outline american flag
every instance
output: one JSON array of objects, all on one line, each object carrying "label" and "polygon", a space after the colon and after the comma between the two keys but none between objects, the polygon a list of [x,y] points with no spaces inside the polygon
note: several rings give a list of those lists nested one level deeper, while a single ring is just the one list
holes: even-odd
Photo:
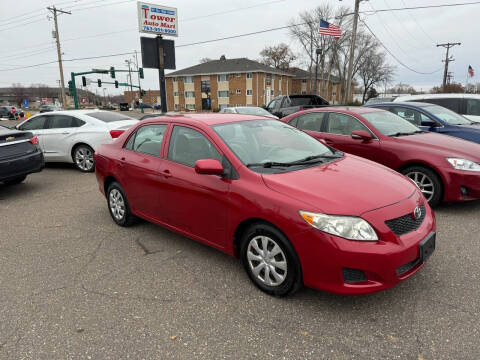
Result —
[{"label": "american flag", "polygon": [[474,76],[474,72],[473,68],[469,65],[468,69],[468,73],[470,77],[473,77]]},{"label": "american flag", "polygon": [[339,38],[341,37],[341,31],[340,27],[334,25],[327,22],[328,21],[320,20],[319,34],[322,35],[332,36],[338,39]]}]

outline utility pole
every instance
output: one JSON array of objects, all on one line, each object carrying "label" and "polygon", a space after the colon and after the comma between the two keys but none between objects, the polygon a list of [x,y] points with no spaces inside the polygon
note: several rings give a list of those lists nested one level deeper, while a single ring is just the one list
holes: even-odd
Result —
[{"label": "utility pole", "polygon": [[349,62],[347,78],[347,84],[346,93],[344,99],[345,104],[348,102],[351,88],[353,69],[354,54],[356,38],[358,21],[359,13],[359,7],[361,0],[355,0],[354,16],[353,23],[352,36],[350,50],[349,58]]},{"label": "utility pole", "polygon": [[62,105],[64,109],[66,106],[66,99],[64,82],[63,69],[62,60],[62,56],[59,37],[58,23],[57,18],[57,13],[66,14],[72,15],[71,14],[71,12],[66,11],[55,8],[55,6],[51,6],[53,7],[47,7],[48,10],[52,12],[54,20],[55,28],[55,34],[57,49],[59,67],[60,75],[61,89]]},{"label": "utility pole", "polygon": [[438,44],[435,46],[439,47],[443,47],[447,49],[446,52],[446,56],[444,61],[442,62],[445,62],[444,72],[442,88],[444,91],[447,83],[448,67],[449,62],[454,61],[454,59],[450,57],[449,56],[449,49],[457,45],[462,45],[460,44],[462,43],[459,42],[455,43],[448,43]]},{"label": "utility pole", "polygon": [[[135,64],[138,78],[139,94],[139,98],[142,99],[142,101],[139,103],[143,104],[142,94],[142,92],[140,80],[140,75],[138,63],[137,51],[135,49]],[[141,111],[141,113],[144,113],[144,109],[142,105],[140,105]],[[153,106],[152,107],[153,109]]]},{"label": "utility pole", "polygon": [[128,71],[129,73],[128,78],[129,76],[130,91],[132,98],[131,105],[133,109],[134,107],[134,102],[135,104],[134,97],[132,84],[131,67],[131,60],[129,59],[124,61],[128,64]]}]

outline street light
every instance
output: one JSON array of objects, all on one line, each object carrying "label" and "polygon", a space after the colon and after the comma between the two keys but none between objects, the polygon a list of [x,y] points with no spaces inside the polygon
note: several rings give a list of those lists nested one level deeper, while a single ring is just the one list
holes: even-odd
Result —
[{"label": "street light", "polygon": [[105,106],[107,105],[106,102],[106,97],[105,92],[106,88],[103,88],[103,95],[104,101],[103,102]]},{"label": "street light", "polygon": [[315,75],[314,93],[316,96],[317,94],[317,87],[318,73],[318,69],[319,55],[322,55],[322,49],[318,48],[316,50],[316,58]]}]

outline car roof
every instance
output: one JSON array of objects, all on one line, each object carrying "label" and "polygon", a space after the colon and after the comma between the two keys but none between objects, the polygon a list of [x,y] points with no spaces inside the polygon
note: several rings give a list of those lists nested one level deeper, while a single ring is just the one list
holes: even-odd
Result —
[{"label": "car roof", "polygon": [[263,116],[241,114],[219,113],[211,114],[213,113],[203,114],[194,113],[192,114],[182,114],[174,115],[168,114],[157,119],[155,118],[149,119],[141,122],[143,123],[168,122],[176,122],[188,124],[196,123],[197,124],[202,124],[208,126],[235,122],[239,121],[258,120],[265,120],[267,119]]},{"label": "car roof", "polygon": [[335,107],[327,106],[329,107],[324,107],[309,109],[302,112],[304,113],[317,112],[326,111],[324,110],[329,111],[346,113],[350,113],[359,114],[372,112],[385,111],[385,110],[372,107],[352,106],[333,106]]},{"label": "car roof", "polygon": [[480,99],[480,95],[478,94],[462,93],[444,93],[440,94],[428,94],[406,95],[401,96],[397,97],[403,101],[408,101],[407,99],[424,99],[457,98],[471,98]]},{"label": "car roof", "polygon": [[387,102],[371,104],[365,105],[369,107],[382,106],[405,106],[414,108],[417,107],[424,108],[422,107],[438,106],[442,106],[435,104],[431,103],[417,102],[409,102],[403,101],[405,102]]}]

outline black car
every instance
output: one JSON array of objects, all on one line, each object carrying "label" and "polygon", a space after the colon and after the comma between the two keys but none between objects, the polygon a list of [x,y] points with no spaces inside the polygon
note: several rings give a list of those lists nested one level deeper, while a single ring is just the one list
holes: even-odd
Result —
[{"label": "black car", "polygon": [[40,107],[39,111],[40,113],[56,111],[59,109],[54,105],[48,105],[42,104]]},{"label": "black car", "polygon": [[313,108],[318,107],[328,106],[329,102],[325,99],[317,95],[301,94],[303,95],[280,95],[275,98],[266,106],[266,110],[279,118],[292,114],[301,110]]},{"label": "black car", "polygon": [[0,126],[0,181],[8,185],[18,184],[25,180],[28,174],[41,171],[45,165],[43,154],[39,147],[38,138],[30,132],[9,129],[4,127]]},{"label": "black car", "polygon": [[122,111],[129,111],[129,104],[127,103],[120,103],[119,106],[119,110]]},{"label": "black car", "polygon": [[12,106],[0,106],[0,118],[16,119],[16,114],[12,113]]}]

